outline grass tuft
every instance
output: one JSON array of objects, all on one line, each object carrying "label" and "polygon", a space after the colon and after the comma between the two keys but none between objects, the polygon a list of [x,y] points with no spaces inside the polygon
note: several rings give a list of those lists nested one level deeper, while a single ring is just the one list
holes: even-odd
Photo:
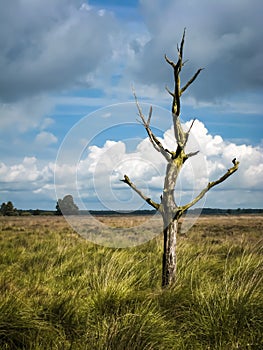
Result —
[{"label": "grass tuft", "polygon": [[263,348],[262,337],[263,328],[262,321],[263,304],[262,295],[262,246],[259,232],[262,232],[262,219],[241,218],[237,223],[229,218],[217,219],[217,225],[201,218],[199,223],[185,236],[179,238],[177,259],[178,258],[177,281],[173,288],[165,289],[160,288],[161,274],[162,242],[160,237],[137,247],[126,249],[111,249],[92,244],[78,237],[61,218],[34,218],[30,217],[10,218],[1,217],[0,246],[0,349],[30,349],[131,350],[152,349],[191,350],[205,349],[222,350],[247,349],[254,350]]}]

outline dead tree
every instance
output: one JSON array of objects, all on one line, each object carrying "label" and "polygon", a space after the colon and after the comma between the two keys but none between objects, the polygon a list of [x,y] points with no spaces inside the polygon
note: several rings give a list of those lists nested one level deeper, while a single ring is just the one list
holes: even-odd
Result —
[{"label": "dead tree", "polygon": [[198,69],[189,81],[182,87],[180,83],[180,74],[185,62],[183,62],[183,52],[185,36],[185,29],[178,49],[178,59],[176,63],[172,61],[165,55],[166,62],[172,67],[174,76],[174,86],[173,91],[166,89],[172,97],[172,115],[174,134],[176,140],[177,146],[175,150],[170,150],[164,147],[160,141],[154,134],[150,126],[152,114],[152,107],[150,107],[148,118],[145,117],[134,92],[135,101],[138,109],[138,113],[151,143],[156,151],[160,152],[167,161],[166,172],[160,204],[154,201],[137,188],[127,175],[121,180],[128,185],[145,201],[154,208],[161,214],[163,221],[163,251],[162,274],[162,287],[171,286],[175,282],[176,276],[176,241],[178,229],[178,222],[183,213],[195,204],[213,187],[221,183],[234,173],[238,168],[239,162],[233,159],[233,166],[226,171],[219,179],[209,182],[205,188],[189,203],[184,205],[176,205],[174,194],[177,178],[185,162],[191,157],[196,155],[199,151],[186,154],[185,150],[189,135],[194,122],[194,120],[188,130],[184,132],[180,119],[181,97],[188,87],[193,83],[200,73],[202,69]]}]

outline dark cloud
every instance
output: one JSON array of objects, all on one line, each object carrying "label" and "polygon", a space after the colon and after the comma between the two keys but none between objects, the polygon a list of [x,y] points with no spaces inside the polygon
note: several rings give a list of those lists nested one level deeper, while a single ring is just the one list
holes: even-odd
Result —
[{"label": "dark cloud", "polygon": [[0,88],[0,101],[13,101],[19,98],[40,93],[44,91],[72,86],[97,68],[103,59],[110,57],[112,51],[110,34],[114,33],[116,26],[114,18],[107,13],[98,13],[90,8],[81,6],[82,1],[74,0],[49,0],[45,1],[39,0],[23,1],[13,0],[8,2],[1,0],[0,5]]},{"label": "dark cloud", "polygon": [[158,0],[142,0],[141,5],[145,20],[152,38],[137,56],[136,63],[133,63],[133,72],[139,81],[150,84],[155,84],[162,88],[167,83],[171,82],[171,74],[170,67],[167,67],[163,58],[164,52],[176,60],[176,46],[180,39],[185,26],[187,30],[185,48],[185,58],[190,60],[185,67],[183,78],[188,79],[200,67],[206,68],[198,82],[192,86],[191,92],[193,96],[203,99],[218,99],[229,94],[237,94],[241,92],[251,92],[263,88],[263,29],[262,22],[263,4],[262,0],[225,0],[216,2],[208,0],[199,1],[183,0],[169,0],[165,2]]}]

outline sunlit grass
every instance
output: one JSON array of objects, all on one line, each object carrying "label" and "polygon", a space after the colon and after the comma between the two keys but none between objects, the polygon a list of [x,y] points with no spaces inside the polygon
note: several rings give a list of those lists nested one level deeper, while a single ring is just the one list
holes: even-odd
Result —
[{"label": "sunlit grass", "polygon": [[0,251],[0,349],[112,349],[116,350],[151,349],[252,349],[262,349],[262,314],[263,310],[262,289],[262,245],[260,241],[262,230],[262,219],[234,221],[224,217],[221,222],[201,221],[185,236],[179,237],[178,256],[177,283],[173,288],[162,290],[160,286],[161,280],[162,241],[160,237],[137,247],[126,249],[110,249],[87,242],[74,233],[61,218],[27,218],[1,219]]}]

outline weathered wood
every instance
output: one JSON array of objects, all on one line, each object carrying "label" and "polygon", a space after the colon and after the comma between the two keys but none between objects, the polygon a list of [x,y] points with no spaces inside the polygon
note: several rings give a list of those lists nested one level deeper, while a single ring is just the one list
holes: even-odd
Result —
[{"label": "weathered wood", "polygon": [[175,283],[176,279],[176,245],[178,226],[178,221],[172,219],[168,220],[164,216],[164,226],[163,231],[164,241],[163,250],[162,273],[162,287],[166,287]]},{"label": "weathered wood", "polygon": [[164,156],[167,161],[166,173],[164,183],[163,190],[160,203],[156,203],[150,198],[142,193],[131,181],[126,174],[122,181],[129,185],[141,198],[161,213],[163,220],[163,252],[162,275],[162,287],[168,287],[175,283],[176,279],[176,240],[178,229],[178,222],[181,216],[184,212],[195,204],[213,187],[224,181],[238,169],[239,163],[235,158],[232,160],[233,166],[222,176],[218,180],[211,182],[189,203],[182,206],[177,206],[174,196],[177,178],[186,160],[195,155],[200,151],[196,151],[186,154],[185,149],[191,129],[194,123],[194,120],[187,132],[184,131],[180,120],[180,110],[181,103],[180,98],[184,91],[193,83],[203,69],[198,69],[191,79],[181,89],[180,84],[180,74],[181,70],[184,65],[183,58],[183,53],[185,34],[185,29],[178,50],[178,59],[176,64],[165,55],[165,60],[172,67],[174,76],[174,88],[172,92],[166,86],[166,89],[172,97],[172,108],[171,108],[174,130],[174,134],[177,144],[176,150],[171,150],[165,149],[159,139],[155,136],[150,127],[150,123],[152,115],[152,106],[150,109],[148,118],[146,119],[138,102],[136,95],[134,94],[135,100],[142,123],[154,148]]}]

